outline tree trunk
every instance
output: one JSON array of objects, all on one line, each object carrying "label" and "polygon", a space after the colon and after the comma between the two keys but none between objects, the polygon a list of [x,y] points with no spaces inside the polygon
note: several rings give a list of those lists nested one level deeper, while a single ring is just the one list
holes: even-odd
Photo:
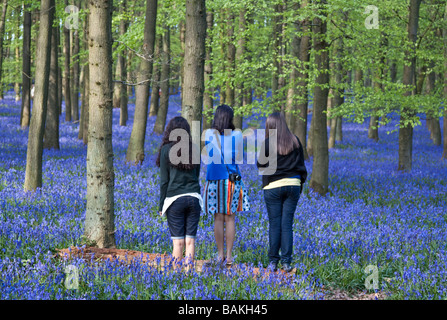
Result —
[{"label": "tree trunk", "polygon": [[205,130],[211,128],[213,115],[214,93],[214,88],[210,86],[210,81],[212,81],[213,66],[211,61],[212,51],[212,39],[210,33],[214,23],[214,15],[212,11],[207,11],[206,18],[207,23],[206,46],[206,51],[204,71],[204,78],[205,88],[203,102],[204,113],[203,116],[203,129]]},{"label": "tree trunk", "polygon": [[[426,120],[430,122],[430,137],[432,140],[434,145],[440,146],[442,143],[442,139],[440,122],[439,118],[434,115],[433,112],[429,112],[427,116],[429,119]],[[426,88],[426,94],[428,95],[432,94],[435,89],[435,84],[436,76],[434,72],[432,72],[427,75]]]},{"label": "tree trunk", "polygon": [[[302,21],[301,27],[304,35],[301,38],[299,50],[299,59],[302,66],[298,69],[297,96],[298,101],[297,108],[297,112],[294,129],[294,133],[299,139],[303,147],[304,159],[308,161],[309,157],[307,146],[307,135],[308,113],[308,68],[309,56],[310,36],[308,35],[309,29],[309,20],[307,19]],[[303,0],[301,3],[301,8],[304,9],[308,4],[308,0]]]},{"label": "tree trunk", "polygon": [[[119,98],[120,96],[120,126],[126,126],[128,118],[128,97],[126,85],[122,83],[119,84],[120,88],[121,88]],[[123,82],[127,77],[127,65],[125,59],[125,52],[118,56],[118,63],[121,65],[120,70],[120,78]],[[123,19],[120,22],[119,32],[121,36],[125,35],[127,31],[128,25],[127,20]],[[127,4],[127,0],[123,0],[120,10],[124,13],[126,13]]]},{"label": "tree trunk", "polygon": [[[58,63],[58,101],[59,115],[63,114],[62,113],[63,90],[63,85],[62,68],[60,63]],[[58,57],[62,57],[62,51],[60,46],[61,40],[61,28],[60,26],[57,30],[57,35],[58,51]]]},{"label": "tree trunk", "polygon": [[182,20],[179,27],[180,31],[180,35],[181,55],[181,59],[183,63],[181,64],[180,75],[180,100],[182,104],[183,99],[183,95],[184,77],[184,69],[185,65],[184,61],[185,57],[185,34],[186,30],[185,26],[185,22],[186,21]]},{"label": "tree trunk", "polygon": [[[72,55],[71,55],[73,62],[73,75],[71,81],[72,81],[71,86],[71,101],[72,121],[79,121],[79,76],[80,72],[79,55],[80,48],[79,33],[77,29],[73,29],[73,42]],[[79,0],[74,1],[75,5],[79,6]]]},{"label": "tree trunk", "polygon": [[[297,117],[293,114],[297,100],[296,98],[298,89],[296,84],[298,77],[298,64],[294,61],[292,61],[289,66],[291,69],[289,80],[287,95],[285,112],[285,116],[286,122],[290,130],[294,132]],[[296,25],[296,34],[292,38],[290,47],[292,59],[299,59],[300,49],[300,37],[297,36],[300,30],[300,25],[299,21]],[[293,7],[293,10],[297,15],[299,10],[299,5],[297,2]]]},{"label": "tree trunk", "polygon": [[[64,65],[64,86],[65,108],[65,121],[68,122],[72,121],[72,115],[71,92],[70,69],[70,30],[64,26],[64,46],[63,50],[65,58]],[[65,6],[68,6],[68,0],[65,0]]]},{"label": "tree trunk", "polygon": [[31,118],[28,140],[26,167],[24,187],[24,191],[34,191],[38,188],[42,188],[42,167],[43,139],[47,109],[48,89],[49,82],[50,60],[51,35],[55,4],[53,0],[41,0],[40,23],[37,45],[36,56],[36,78],[33,111],[33,115]]},{"label": "tree trunk", "polygon": [[53,27],[51,35],[50,71],[49,76],[48,98],[47,107],[46,122],[44,136],[44,140],[43,147],[46,149],[54,149],[59,150],[59,119],[58,96],[58,83],[57,79],[58,73],[57,71],[58,67],[58,63],[57,36],[56,29],[57,27]]},{"label": "tree trunk", "polygon": [[[246,20],[245,16],[246,14],[246,10],[242,9],[239,14],[239,31],[240,37],[239,35],[238,44],[236,49],[235,60],[238,65],[243,62],[245,52],[246,40],[245,32],[246,26]],[[236,110],[242,107],[244,103],[243,99],[244,93],[244,85],[243,81],[239,81],[235,83],[234,96],[235,97],[234,106]],[[234,123],[235,127],[242,130],[243,118],[242,114],[238,114],[234,116]],[[234,70],[232,74],[235,74]]]},{"label": "tree trunk", "polygon": [[[325,39],[327,30],[326,21],[319,18],[314,18],[313,27],[315,53],[315,61],[316,67],[319,72],[316,81],[316,86],[314,92],[313,120],[314,124],[312,135],[312,139],[314,158],[311,179],[308,186],[321,195],[325,195],[328,191],[328,172],[329,162],[326,117],[328,90],[327,86],[329,82],[329,76],[328,72],[329,66],[328,51],[328,44]],[[321,0],[317,2],[321,7],[322,12],[319,15],[324,15],[327,4],[326,0]]]},{"label": "tree trunk", "polygon": [[[414,114],[414,110],[410,110],[404,104],[401,108],[400,123],[399,133],[398,170],[403,171],[407,171],[411,170],[412,164],[412,151],[413,129],[411,124],[404,125],[405,121]],[[415,56],[415,46],[417,38],[418,23],[419,17],[419,11],[421,0],[410,0],[410,5],[408,27],[408,40],[412,43],[412,48],[405,54],[407,61],[404,66],[403,75],[403,85],[410,86],[412,85],[414,80]],[[405,96],[409,96],[413,93],[409,90],[403,94]]]},{"label": "tree trunk", "polygon": [[158,109],[157,118],[154,127],[154,132],[161,134],[163,133],[165,127],[167,114],[168,110],[169,94],[169,88],[170,66],[170,30],[168,26],[164,26],[165,32],[162,41],[162,47],[160,51],[162,52],[162,59],[161,82],[160,86],[161,92],[160,104]]},{"label": "tree trunk", "polygon": [[283,28],[283,5],[279,3],[274,5],[275,14],[273,20],[273,62],[272,83],[272,101],[273,107],[275,111],[284,111],[282,107],[283,98],[282,95],[283,95],[280,89],[282,88],[280,78],[283,72],[282,68],[282,64]]},{"label": "tree trunk", "polygon": [[[89,78],[89,68],[88,55],[87,57],[87,61],[84,61],[84,65],[81,74],[82,84],[80,87],[82,93],[81,102],[81,114],[79,130],[78,137],[79,140],[83,140],[84,145],[86,145],[88,141],[88,124],[89,102],[89,90],[88,86]],[[83,21],[83,37],[82,41],[83,45],[83,50],[87,52],[89,47],[88,44],[88,15],[86,15]],[[87,10],[88,8],[88,3],[83,4],[83,8]]]},{"label": "tree trunk", "polygon": [[22,129],[29,127],[30,120],[31,104],[31,13],[29,10],[30,5],[24,5],[23,11],[24,13],[23,36],[22,64],[22,93],[21,116],[21,125]]},{"label": "tree trunk", "polygon": [[[236,47],[234,43],[234,25],[235,19],[234,14],[230,10],[232,9],[226,9],[227,39],[227,51],[226,60],[227,58],[226,73],[225,104],[226,104],[234,108],[235,106],[235,100],[234,77],[235,61]],[[237,120],[235,115],[235,120]],[[234,123],[237,128],[236,123]]]},{"label": "tree trunk", "polygon": [[[20,33],[21,33],[20,29],[21,25],[21,7],[19,7],[15,10],[16,16],[16,31],[14,36],[18,39],[21,37]],[[17,45],[15,49],[15,54],[16,70],[19,75],[20,71],[20,47]],[[20,86],[20,82],[16,81],[14,85],[15,97],[15,101],[17,102],[19,101],[21,97]]]},{"label": "tree trunk", "polygon": [[[202,121],[202,110],[204,86],[204,68],[205,48],[206,26],[206,17],[205,0],[186,0],[186,21],[185,44],[184,74],[182,110],[182,115],[189,123],[192,129],[192,121]],[[196,141],[200,146],[200,141]]]},{"label": "tree trunk", "polygon": [[[343,81],[343,67],[341,61],[343,53],[343,39],[339,38],[335,43],[336,47],[334,51],[334,55],[337,61],[334,64],[334,75],[335,87],[333,90],[333,97],[332,101],[331,108],[335,108],[340,106],[344,102],[342,85]],[[330,138],[328,142],[328,148],[330,149],[334,147],[337,140],[337,129],[341,130],[341,126],[339,124],[342,120],[342,116],[339,116],[331,119],[330,128]]]},{"label": "tree trunk", "polygon": [[112,8],[113,0],[89,0],[89,46],[90,82],[89,103],[91,115],[89,121],[89,141],[87,149],[87,201],[84,234],[88,240],[93,242],[100,248],[115,248],[114,201],[114,183],[115,177],[113,163],[112,130],[113,98],[112,65],[112,37],[111,30]]},{"label": "tree trunk", "polygon": [[150,82],[152,77],[153,63],[153,58],[156,33],[157,0],[147,0],[145,24],[144,29],[144,59],[142,59],[140,63],[137,77],[136,96],[134,117],[134,121],[130,139],[126,155],[126,162],[137,165],[142,163],[145,157],[144,152],[144,145],[146,132],[148,112],[148,107],[150,87]]},{"label": "tree trunk", "polygon": [[163,40],[161,35],[157,37],[155,48],[154,62],[153,73],[153,81],[150,102],[149,116],[156,116],[158,112],[160,99],[160,87],[161,71],[161,67],[162,63],[160,58],[163,44]]},{"label": "tree trunk", "polygon": [[6,15],[8,4],[8,0],[5,0],[1,1],[1,7],[2,9],[0,19],[0,94],[0,101],[3,97],[3,89],[1,85],[2,78],[3,76],[2,72],[3,60],[3,46],[5,29],[6,19]]}]

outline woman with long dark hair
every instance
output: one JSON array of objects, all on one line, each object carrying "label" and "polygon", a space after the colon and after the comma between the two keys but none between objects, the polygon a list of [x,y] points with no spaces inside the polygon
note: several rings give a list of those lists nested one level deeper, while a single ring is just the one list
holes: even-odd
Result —
[{"label": "woman with long dark hair", "polygon": [[[262,176],[262,183],[269,220],[269,268],[276,271],[280,260],[284,271],[289,272],[293,269],[291,265],[292,261],[293,247],[293,232],[292,227],[296,208],[302,189],[307,177],[307,171],[304,162],[303,148],[298,138],[292,134],[287,126],[284,116],[277,112],[270,115],[266,120],[266,138],[261,147],[257,165],[260,169],[261,175],[263,169],[272,165],[269,161],[259,161],[263,157],[269,158],[272,154],[276,154],[273,160],[276,169]],[[272,147],[276,149],[271,150]]]},{"label": "woman with long dark hair", "polygon": [[[206,149],[208,154],[208,159],[206,181],[204,195],[204,209],[206,213],[214,215],[214,232],[218,253],[217,262],[231,266],[233,262],[232,251],[235,238],[235,214],[238,212],[249,210],[249,201],[246,189],[243,183],[238,164],[242,162],[243,154],[243,138],[240,130],[236,131],[233,122],[234,113],[232,108],[227,105],[221,105],[216,108],[212,128],[206,131],[205,140]],[[226,253],[223,252],[226,243]]]},{"label": "woman with long dark hair", "polygon": [[[200,164],[192,164],[192,153],[195,146],[192,142],[189,123],[183,117],[177,116],[170,120],[164,132],[162,141],[156,161],[156,165],[160,168],[160,192],[159,211],[161,215],[166,215],[173,245],[173,256],[179,263],[183,258],[183,249],[185,249],[185,256],[187,261],[193,262],[195,253],[195,241],[202,204],[199,181]],[[171,140],[176,136],[177,142]]]}]

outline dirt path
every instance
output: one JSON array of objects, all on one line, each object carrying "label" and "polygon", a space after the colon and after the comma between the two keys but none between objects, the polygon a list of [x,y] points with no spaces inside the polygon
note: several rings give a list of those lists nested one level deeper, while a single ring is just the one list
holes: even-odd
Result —
[{"label": "dirt path", "polygon": [[[162,267],[173,262],[170,254],[162,254],[148,253],[139,251],[124,249],[114,249],[90,247],[81,248],[75,247],[69,247],[71,248],[57,249],[56,257],[63,258],[82,258],[86,260],[91,260],[92,258],[97,261],[99,260],[116,259],[127,264],[136,259],[141,259],[142,262],[148,263],[148,265]],[[325,296],[324,300],[381,300],[385,299],[385,294],[380,292],[378,293],[369,293],[363,292],[349,293],[340,289],[328,288],[323,287],[322,291]],[[201,272],[205,263],[209,262],[209,260],[194,260],[194,266],[197,272]],[[291,273],[287,273],[282,270],[278,270],[276,273],[281,274],[286,278],[290,278],[295,277],[296,269],[293,269]],[[260,268],[253,268],[253,273],[256,278],[262,272],[266,278],[270,272],[266,270],[260,270]],[[242,270],[243,265],[236,264],[227,268],[234,268]]]}]

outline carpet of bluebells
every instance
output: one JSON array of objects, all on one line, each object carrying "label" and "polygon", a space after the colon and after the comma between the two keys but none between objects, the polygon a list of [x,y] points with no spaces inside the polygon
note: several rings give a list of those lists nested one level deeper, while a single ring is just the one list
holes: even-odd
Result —
[{"label": "carpet of bluebells", "polygon": [[[369,274],[364,269],[369,265],[377,266],[379,291],[390,299],[447,299],[447,161],[441,162],[442,147],[432,145],[424,120],[414,131],[412,172],[397,172],[398,134],[396,130],[397,117],[379,131],[379,143],[367,139],[367,124],[343,123],[343,141],[330,151],[330,165],[329,174],[330,192],[326,197],[320,197],[309,191],[307,182],[299,202],[294,222],[294,262],[297,276],[286,280],[274,274],[258,277],[253,276],[253,268],[267,266],[268,238],[268,219],[256,166],[246,164],[240,166],[251,202],[251,210],[236,216],[237,235],[234,247],[235,263],[245,264],[243,274],[230,269],[205,269],[201,272],[178,273],[167,267],[162,269],[149,266],[138,260],[127,266],[113,261],[102,262],[77,260],[65,261],[52,258],[57,249],[83,245],[82,235],[86,204],[86,147],[78,138],[78,124],[64,122],[64,113],[60,119],[60,150],[43,150],[43,189],[33,194],[23,192],[28,131],[19,129],[20,102],[15,102],[11,93],[0,102],[0,299],[325,299],[324,286],[355,292],[375,292],[364,287]],[[114,110],[113,138],[115,178],[116,241],[119,248],[155,253],[171,252],[171,242],[166,220],[157,215],[158,193],[158,170],[154,163],[161,136],[151,132],[156,118],[149,118],[145,146],[146,158],[142,166],[134,167],[125,164],[125,154],[132,127],[134,105],[129,103],[129,124],[125,127],[119,126],[119,109]],[[212,217],[202,214],[196,241],[196,259],[209,259],[216,255]],[[79,288],[75,290],[65,286],[67,264],[76,265],[79,271]],[[170,101],[168,120],[180,112],[179,95],[172,95]],[[245,120],[246,125],[264,127],[263,119],[254,116]],[[205,169],[202,165],[201,182],[204,186]],[[312,166],[311,160],[306,162],[310,177]]]}]

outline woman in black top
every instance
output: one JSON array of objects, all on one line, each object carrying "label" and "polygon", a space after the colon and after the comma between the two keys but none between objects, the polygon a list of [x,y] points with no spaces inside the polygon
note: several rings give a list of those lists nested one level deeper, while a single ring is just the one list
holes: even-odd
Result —
[{"label": "woman in black top", "polygon": [[266,119],[266,139],[262,145],[257,164],[262,177],[264,196],[269,218],[269,267],[275,271],[280,260],[283,268],[286,272],[290,272],[293,268],[291,267],[293,248],[293,232],[292,227],[296,208],[302,189],[307,177],[307,171],[304,162],[303,148],[298,138],[289,131],[284,116],[279,113],[274,113]]},{"label": "woman in black top", "polygon": [[[160,192],[159,211],[161,215],[166,214],[173,244],[173,257],[179,262],[183,257],[183,250],[185,247],[185,255],[188,260],[193,261],[195,252],[195,241],[202,203],[199,181],[200,164],[192,164],[192,148],[197,147],[191,143],[190,127],[186,119],[179,116],[173,118],[168,124],[165,130],[157,159],[156,164],[160,169]],[[177,142],[173,142],[171,138],[177,138]]]}]

